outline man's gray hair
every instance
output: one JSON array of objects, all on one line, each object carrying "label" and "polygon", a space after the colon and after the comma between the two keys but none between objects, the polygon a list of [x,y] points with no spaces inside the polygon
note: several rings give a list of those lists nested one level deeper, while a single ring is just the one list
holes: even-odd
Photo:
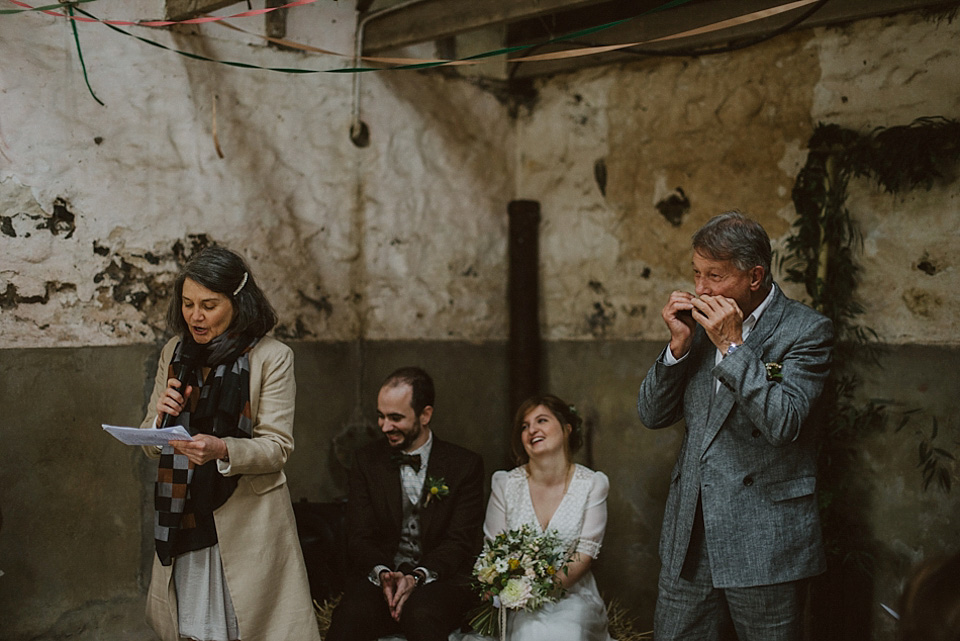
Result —
[{"label": "man's gray hair", "polygon": [[772,252],[769,238],[763,227],[737,210],[731,210],[715,216],[699,229],[692,237],[693,249],[713,259],[731,261],[738,270],[746,271],[760,265],[764,270],[763,286],[768,289],[773,283],[771,270]]}]

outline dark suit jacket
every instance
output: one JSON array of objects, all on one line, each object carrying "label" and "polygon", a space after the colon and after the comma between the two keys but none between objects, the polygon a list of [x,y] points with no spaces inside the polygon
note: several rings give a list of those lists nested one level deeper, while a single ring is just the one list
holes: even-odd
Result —
[{"label": "dark suit jacket", "polygon": [[[715,364],[716,348],[698,325],[690,352],[680,363],[668,367],[660,356],[641,385],[637,407],[643,424],[656,430],[686,419],[686,433],[672,476],[661,534],[660,549],[663,570],[671,579],[679,576],[688,547],[698,499],[702,501],[706,542],[714,587],[741,587],[774,584],[804,578],[823,572],[825,564],[816,497],[816,425],[810,420],[828,374],[833,338],[831,321],[803,304],[786,298],[779,289],[742,347]],[[766,363],[782,364],[782,380],[768,380]],[[718,378],[723,384],[714,392]]]},{"label": "dark suit jacket", "polygon": [[[419,564],[437,574],[439,579],[455,578],[468,580],[482,541],[482,525],[484,517],[483,492],[483,462],[477,453],[439,439],[435,433],[426,476],[444,480],[449,489],[449,496],[432,498],[426,506],[421,498],[420,516],[422,557]],[[356,571],[366,575],[378,564],[393,568],[393,561],[400,539],[403,494],[399,470],[390,461],[392,450],[384,439],[357,450],[350,474],[347,518],[349,529],[348,549],[351,563]],[[428,483],[424,483],[424,498],[428,490]]]}]

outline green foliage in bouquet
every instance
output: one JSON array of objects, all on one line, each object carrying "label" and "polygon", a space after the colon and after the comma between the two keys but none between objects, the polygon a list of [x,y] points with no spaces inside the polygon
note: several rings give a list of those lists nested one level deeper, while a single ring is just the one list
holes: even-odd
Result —
[{"label": "green foliage in bouquet", "polygon": [[475,613],[470,623],[477,632],[490,636],[499,636],[499,617],[501,610],[521,610],[534,611],[546,603],[553,602],[562,597],[565,591],[560,582],[559,573],[566,572],[572,550],[564,546],[556,531],[538,532],[528,524],[520,528],[500,533],[494,539],[486,541],[483,550],[476,560],[473,570],[474,584],[484,603]]}]

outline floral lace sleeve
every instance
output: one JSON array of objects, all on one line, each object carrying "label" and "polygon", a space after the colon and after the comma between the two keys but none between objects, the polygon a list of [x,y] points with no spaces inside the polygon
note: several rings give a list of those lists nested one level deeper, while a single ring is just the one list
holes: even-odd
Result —
[{"label": "floral lace sleeve", "polygon": [[607,512],[606,499],[609,492],[609,480],[603,472],[594,472],[586,503],[584,517],[576,552],[595,558],[598,556],[604,535],[607,518]]}]

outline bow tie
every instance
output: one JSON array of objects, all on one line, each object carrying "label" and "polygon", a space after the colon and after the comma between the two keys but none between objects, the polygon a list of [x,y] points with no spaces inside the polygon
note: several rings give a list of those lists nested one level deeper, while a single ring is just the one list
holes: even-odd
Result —
[{"label": "bow tie", "polygon": [[419,472],[421,467],[421,456],[418,454],[414,455],[399,453],[393,453],[391,456],[391,461],[395,466],[400,467],[404,465],[409,465],[415,472]]}]

